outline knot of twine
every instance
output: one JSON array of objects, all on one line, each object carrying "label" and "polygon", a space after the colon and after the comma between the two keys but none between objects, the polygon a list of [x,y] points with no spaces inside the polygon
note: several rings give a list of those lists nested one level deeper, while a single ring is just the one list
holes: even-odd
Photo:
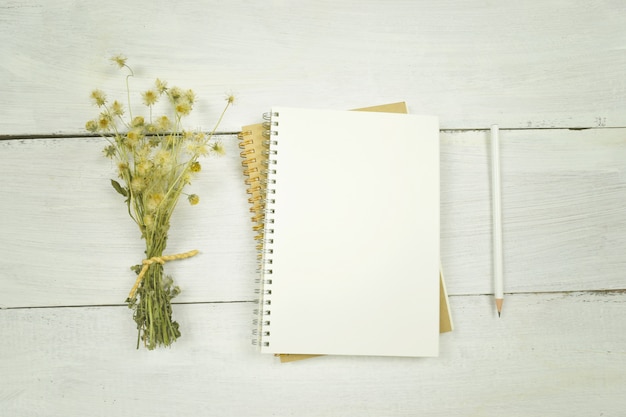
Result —
[{"label": "knot of twine", "polygon": [[194,256],[200,252],[197,250],[193,250],[188,252],[178,254],[170,255],[165,255],[153,257],[142,261],[142,268],[138,275],[136,280],[129,294],[129,299],[134,298],[136,292],[142,280],[150,265],[157,263],[163,265],[166,261],[179,260],[189,258]]}]

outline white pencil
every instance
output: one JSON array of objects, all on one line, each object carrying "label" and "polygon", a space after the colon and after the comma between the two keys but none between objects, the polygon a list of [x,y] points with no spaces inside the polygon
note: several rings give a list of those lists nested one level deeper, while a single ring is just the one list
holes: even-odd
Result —
[{"label": "white pencil", "polygon": [[494,288],[494,294],[497,311],[499,318],[501,314],[503,301],[503,269],[502,262],[503,258],[502,249],[502,226],[501,203],[500,157],[499,146],[499,129],[498,125],[491,125],[491,132],[492,192],[492,209],[493,231],[493,266]]}]

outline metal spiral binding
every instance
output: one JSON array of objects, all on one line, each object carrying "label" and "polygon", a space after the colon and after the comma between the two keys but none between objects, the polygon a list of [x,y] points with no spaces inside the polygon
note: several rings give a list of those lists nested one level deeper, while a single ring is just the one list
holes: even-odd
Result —
[{"label": "metal spiral binding", "polygon": [[[266,112],[264,113],[263,114],[263,119],[269,122],[271,122],[273,117],[278,117],[280,113],[276,112]],[[275,127],[277,125],[276,123]]]},{"label": "metal spiral binding", "polygon": [[269,346],[271,333],[270,326],[272,288],[273,260],[273,234],[275,194],[276,174],[277,167],[276,160],[278,153],[278,112],[263,114],[264,123],[244,127],[243,131],[238,135],[240,152],[247,190],[254,231],[257,251],[257,271],[258,277],[254,280],[258,286],[256,300],[257,305],[255,315],[253,334],[253,344],[261,347]]},{"label": "metal spiral binding", "polygon": [[263,190],[252,195],[249,202],[260,205],[262,213],[256,213],[252,220],[257,222],[253,229],[259,233],[255,238],[259,242],[257,246],[257,272],[259,276],[256,281],[259,285],[257,291],[258,297],[257,318],[254,322],[256,326],[253,332],[253,343],[261,347],[270,346],[271,330],[272,278],[274,262],[273,257],[274,250],[273,229],[274,220],[275,188],[276,181],[275,177],[277,169],[278,141],[276,128],[278,127],[278,113],[273,112],[263,114],[264,121],[261,144],[262,148],[261,154],[246,153],[245,156],[257,158],[261,168],[260,181],[250,184],[250,188],[256,191]]},{"label": "metal spiral binding", "polygon": [[[246,126],[243,131],[238,134],[239,142],[238,146],[241,150],[240,155],[242,159],[243,172],[246,177],[245,183],[247,187],[246,191],[249,195],[248,201],[250,205],[251,221],[255,224],[262,224],[263,218],[265,214],[264,209],[265,191],[266,187],[264,182],[266,167],[264,162],[268,159],[267,148],[263,135],[265,128],[262,124]],[[259,241],[264,239],[260,229],[254,229],[259,233],[255,236],[255,240]]]},{"label": "metal spiral binding", "polygon": [[252,135],[252,131],[248,130],[247,131],[243,131],[238,134],[237,136],[240,141],[238,145],[240,149],[245,149],[249,146],[253,144],[253,142],[251,138],[246,138],[246,136]]}]

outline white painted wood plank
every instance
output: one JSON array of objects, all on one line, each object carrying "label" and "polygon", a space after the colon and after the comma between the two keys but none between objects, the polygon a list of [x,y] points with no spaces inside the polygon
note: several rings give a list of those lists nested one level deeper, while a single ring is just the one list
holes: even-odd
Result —
[{"label": "white painted wood plank", "polygon": [[[116,177],[114,164],[101,153],[106,143],[101,139],[64,139],[56,140],[0,141],[0,167],[4,180],[0,185],[0,228],[3,232],[0,249],[5,256],[0,262],[0,282],[10,288],[0,296],[0,306],[92,305],[123,303],[137,276],[128,268],[141,262],[144,256],[145,245],[136,226],[129,217],[122,197],[111,187],[109,179]],[[182,290],[180,301],[251,300],[256,258],[246,193],[236,136],[225,136],[222,141],[229,156],[221,158],[204,158],[202,171],[186,192],[200,194],[201,204],[191,207],[183,196],[173,216],[166,253],[174,254],[198,249],[201,253],[193,258],[166,264],[166,272],[172,274]]]},{"label": "white painted wood plank", "polygon": [[[126,298],[135,276],[128,268],[142,260],[143,244],[118,195],[108,184],[114,168],[100,153],[104,141],[98,139],[51,139],[0,142],[0,231],[0,253],[6,254],[0,261],[0,307],[119,304]],[[502,144],[505,292],[561,291],[625,288],[626,219],[624,213],[626,198],[626,129],[605,129],[580,131],[554,130],[502,131]],[[179,205],[168,244],[171,254],[199,248],[201,256],[166,265],[182,288],[180,302],[252,300],[255,254],[236,138],[224,137],[227,156],[207,161],[198,181],[192,185],[202,199],[200,206]],[[442,192],[441,215],[443,265],[451,294],[492,294],[491,263],[491,222],[488,135],[485,131],[465,132],[443,132],[441,139]]]},{"label": "white painted wood plank", "polygon": [[626,406],[623,388],[626,384],[626,324],[622,318],[626,304],[625,293],[517,295],[508,297],[504,316],[498,319],[489,296],[451,297],[456,327],[455,332],[441,336],[441,357],[421,359],[349,357],[323,357],[290,364],[280,364],[275,357],[258,354],[249,343],[251,303],[175,305],[175,311],[184,335],[171,349],[155,351],[135,350],[134,323],[125,307],[0,310],[1,355],[0,408],[5,416],[55,416],[172,416],[213,415],[244,416],[290,415],[307,416],[359,416],[366,415],[409,416],[593,415],[620,416]]},{"label": "white painted wood plank", "polygon": [[[623,254],[626,248],[626,165],[626,133],[623,129],[595,130],[501,131],[502,204],[504,249],[504,286],[506,292],[524,292],[615,288],[626,289],[626,259]],[[492,293],[491,230],[491,203],[488,131],[446,133],[442,137],[442,210],[441,220],[443,264],[452,293]]]},{"label": "white painted wood plank", "polygon": [[260,2],[207,0],[188,2],[114,0],[90,4],[66,0],[9,0],[0,7],[0,90],[3,98],[0,102],[0,134],[78,133],[94,112],[88,101],[89,90],[97,87],[123,95],[118,71],[105,61],[112,53],[126,53],[137,72],[133,84],[141,90],[157,76],[198,91],[200,101],[192,125],[208,128],[216,118],[224,92],[235,91],[240,97],[240,104],[225,120],[223,128],[234,131],[274,105],[304,106],[343,109],[406,100],[412,112],[438,114],[445,128],[483,128],[497,122],[503,127],[626,126],[624,70],[626,63],[623,29],[626,23],[626,4],[619,0],[589,2],[584,0],[510,1],[367,1],[303,0],[295,7],[287,1]]}]

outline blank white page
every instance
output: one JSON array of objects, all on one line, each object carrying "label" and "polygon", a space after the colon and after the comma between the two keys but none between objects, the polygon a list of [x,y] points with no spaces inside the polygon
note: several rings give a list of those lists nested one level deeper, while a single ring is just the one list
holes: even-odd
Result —
[{"label": "blank white page", "polygon": [[265,306],[262,352],[272,353],[407,356],[436,356],[438,352],[439,324],[439,133],[437,117],[400,114],[282,108],[273,108],[273,130],[270,159],[277,163],[270,164],[269,189],[276,191],[268,196],[268,208],[274,211],[266,217],[274,221],[266,224],[266,248],[273,253],[266,255],[265,288],[270,305]]}]

